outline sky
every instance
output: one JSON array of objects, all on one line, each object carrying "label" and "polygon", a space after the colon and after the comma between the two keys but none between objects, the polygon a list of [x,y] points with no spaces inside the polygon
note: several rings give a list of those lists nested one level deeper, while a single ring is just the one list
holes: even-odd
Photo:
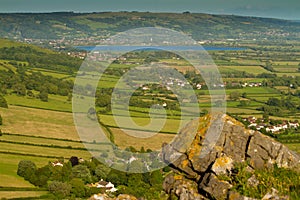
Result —
[{"label": "sky", "polygon": [[285,19],[300,20],[300,0],[47,0],[0,0],[0,13],[15,12],[54,12],[63,11],[86,12],[122,11],[133,11],[168,12],[183,12],[187,11],[195,13],[227,14],[241,15],[246,16],[253,16],[277,18]]}]

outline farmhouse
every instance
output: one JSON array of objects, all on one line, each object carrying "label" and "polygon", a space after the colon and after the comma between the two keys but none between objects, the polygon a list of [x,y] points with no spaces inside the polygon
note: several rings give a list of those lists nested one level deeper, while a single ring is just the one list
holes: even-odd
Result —
[{"label": "farmhouse", "polygon": [[59,166],[63,167],[63,163],[59,162],[60,161],[56,161],[51,163],[53,164],[51,165],[55,166]]},{"label": "farmhouse", "polygon": [[90,185],[87,186],[92,187],[101,188],[105,189],[105,192],[116,192],[117,190],[111,182],[107,182],[102,179],[99,182],[90,184]]}]

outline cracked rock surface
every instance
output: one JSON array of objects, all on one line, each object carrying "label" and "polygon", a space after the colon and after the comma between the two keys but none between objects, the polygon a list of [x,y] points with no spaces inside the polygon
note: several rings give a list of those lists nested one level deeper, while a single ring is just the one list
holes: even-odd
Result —
[{"label": "cracked rock surface", "polygon": [[[300,157],[282,144],[265,135],[261,134],[260,132],[246,129],[243,124],[226,115],[216,115],[214,116],[208,115],[193,121],[184,128],[172,144],[164,146],[163,156],[165,161],[170,163],[174,173],[168,175],[165,179],[163,187],[168,194],[177,196],[180,199],[228,199],[230,192],[231,185],[227,181],[219,180],[217,176],[221,174],[230,174],[235,163],[239,163],[247,161],[249,169],[253,170],[264,168],[272,168],[276,163],[278,167],[292,168],[300,165]],[[193,134],[193,140],[188,148],[180,148],[178,144],[190,137]],[[176,156],[181,155],[175,162],[169,160],[175,152]]]}]

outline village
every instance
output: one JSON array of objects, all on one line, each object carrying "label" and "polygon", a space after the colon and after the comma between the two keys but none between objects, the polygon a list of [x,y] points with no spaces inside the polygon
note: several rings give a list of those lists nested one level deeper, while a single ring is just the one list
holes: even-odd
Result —
[{"label": "village", "polygon": [[296,120],[297,121],[280,120],[276,120],[268,119],[268,120],[261,118],[257,118],[253,116],[250,116],[246,118],[243,118],[243,122],[244,120],[245,124],[248,124],[247,127],[253,129],[260,131],[260,130],[264,129],[267,131],[265,132],[270,132],[274,134],[278,134],[288,129],[297,129],[299,126],[299,122]]}]

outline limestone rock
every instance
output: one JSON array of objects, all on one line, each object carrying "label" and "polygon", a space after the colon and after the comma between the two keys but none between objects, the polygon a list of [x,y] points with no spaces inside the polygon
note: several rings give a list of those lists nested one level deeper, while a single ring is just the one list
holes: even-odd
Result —
[{"label": "limestone rock", "polygon": [[163,185],[163,189],[169,194],[177,196],[179,200],[205,200],[208,199],[198,193],[198,184],[193,181],[188,179],[181,175],[169,174],[165,179]]},{"label": "limestone rock", "polygon": [[[280,143],[264,135],[257,131],[247,130],[241,123],[226,115],[220,115],[212,116],[208,115],[199,119],[199,124],[195,120],[191,122],[190,127],[187,125],[175,140],[172,145],[166,145],[163,149],[163,157],[166,163],[170,163],[175,173],[168,176],[165,179],[163,188],[167,194],[174,194],[180,199],[225,199],[232,199],[236,195],[230,191],[231,186],[229,182],[217,179],[219,175],[231,173],[233,166],[237,163],[249,163],[247,170],[252,171],[262,168],[268,168],[273,167],[275,163],[280,167],[295,168],[300,162],[300,157],[296,154]],[[251,177],[248,181],[248,184],[256,186],[257,182],[256,177]],[[186,141],[191,146],[179,146]],[[180,157],[174,162],[170,161],[176,156]],[[240,196],[236,199],[247,199],[247,197]],[[189,135],[194,135],[191,141]]]},{"label": "limestone rock", "polygon": [[216,174],[219,175],[223,174],[227,174],[230,173],[233,167],[233,161],[230,157],[224,156],[217,158],[212,166],[211,170]]}]

